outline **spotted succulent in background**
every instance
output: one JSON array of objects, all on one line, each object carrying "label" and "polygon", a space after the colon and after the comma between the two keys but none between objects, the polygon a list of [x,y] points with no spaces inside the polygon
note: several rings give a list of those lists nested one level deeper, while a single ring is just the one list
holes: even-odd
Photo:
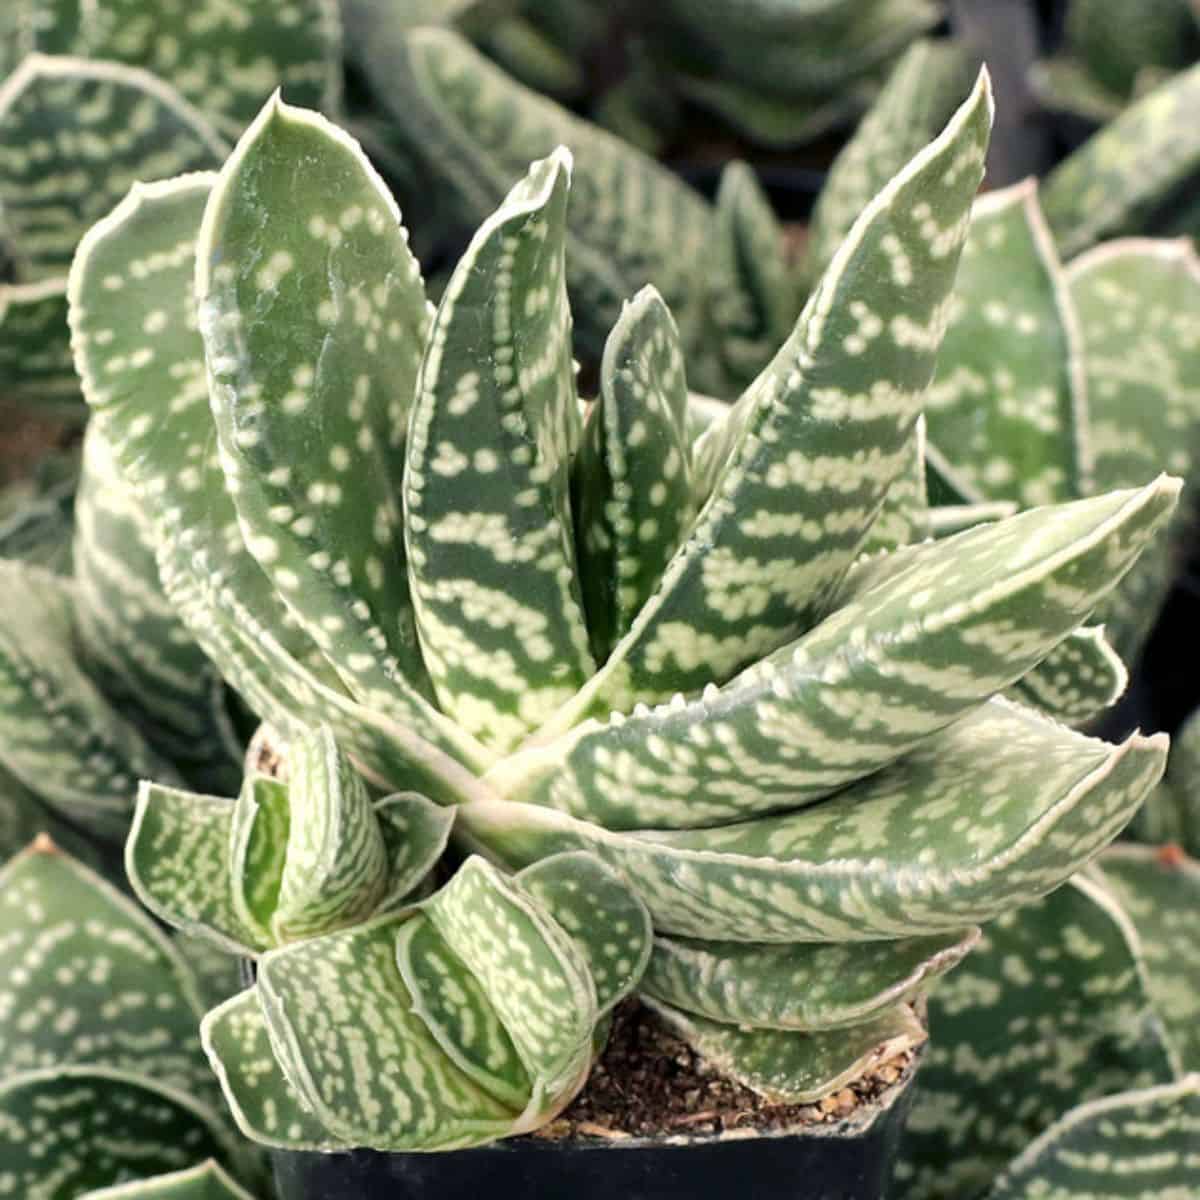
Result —
[{"label": "spotted succulent in background", "polygon": [[[660,294],[643,290],[620,313],[605,347],[598,400],[583,407],[576,393],[564,256],[572,162],[564,149],[533,165],[479,230],[432,310],[393,202],[351,138],[318,116],[272,101],[220,171],[138,188],[84,240],[70,277],[72,341],[85,392],[120,476],[153,526],[163,587],[182,619],[255,711],[289,739],[326,724],[369,783],[454,806],[453,843],[480,856],[421,907],[495,1006],[512,967],[477,950],[482,911],[536,910],[531,884],[569,863],[649,910],[655,940],[640,995],[728,1074],[773,1097],[819,1097],[877,1054],[921,1040],[909,1002],[969,949],[978,923],[1053,890],[1116,835],[1163,771],[1164,738],[1092,741],[1001,695],[1079,637],[1076,632],[1171,513],[1179,484],[1171,480],[1024,513],[935,543],[926,532],[921,418],[986,149],[992,102],[983,77],[944,129],[867,202],[775,357],[729,409],[692,399],[682,334]],[[393,989],[395,914],[263,954],[258,989],[208,1035],[234,1097],[242,1062],[277,1063],[320,1120],[245,1125],[276,1145],[404,1147],[459,1144],[530,1126],[568,1098],[604,1004],[582,1002],[560,1058],[510,1035],[524,1075],[498,1077],[460,1062],[445,1112],[378,1110],[336,1072],[343,999],[373,1017]],[[258,1015],[292,1013],[283,1063],[269,1056]],[[403,1091],[413,1086],[401,1058],[380,1050],[371,1077]],[[142,800],[141,827],[187,809],[149,791]],[[548,900],[538,945],[561,947],[565,923]],[[132,843],[143,882],[154,870],[151,839]],[[214,868],[213,904],[227,902],[229,878]],[[579,946],[555,960],[583,979]]]}]

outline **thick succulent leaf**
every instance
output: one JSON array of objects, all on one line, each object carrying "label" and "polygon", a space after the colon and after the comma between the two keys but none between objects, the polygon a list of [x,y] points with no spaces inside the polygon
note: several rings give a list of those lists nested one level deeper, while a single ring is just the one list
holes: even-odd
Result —
[{"label": "thick succulent leaf", "polygon": [[1069,724],[1078,725],[1090,721],[1117,701],[1124,692],[1128,682],[1128,672],[1120,657],[1107,640],[1103,626],[1086,626],[1075,631],[1055,647],[1046,658],[1018,681],[1014,688],[1015,697]]},{"label": "thick succulent leaf", "polygon": [[137,806],[126,847],[125,866],[133,890],[148,909],[165,922],[192,935],[207,938],[234,954],[252,956],[270,943],[261,930],[245,923],[234,904],[230,854],[235,802],[225,798],[199,795],[143,780],[137,792]]},{"label": "thick succulent leaf", "polygon": [[390,693],[403,691],[406,707],[421,707],[430,689],[415,635],[399,513],[405,432],[429,319],[419,267],[409,248],[394,200],[353,139],[317,114],[289,107],[274,97],[247,131],[225,165],[208,201],[196,250],[196,295],[222,462],[246,545],[313,641],[320,646],[354,695],[385,711],[394,710]]},{"label": "thick succulent leaf", "polygon": [[[444,772],[456,775],[455,758],[479,767],[488,757],[484,749],[429,706],[410,709],[402,722],[351,701],[340,688],[237,533],[236,515],[218,457],[191,287],[193,248],[213,176],[199,175],[137,188],[113,213],[86,236],[74,264],[69,288],[74,349],[85,395],[109,437],[121,473],[156,519],[160,576],[169,599],[195,638],[258,714],[282,729],[330,720],[348,745],[394,787],[416,787],[440,798],[446,791]],[[404,698],[393,689],[393,708]]]},{"label": "thick succulent leaf", "polygon": [[143,1074],[188,1094],[215,1101],[211,1076],[193,1034],[203,1009],[187,964],[159,928],[137,907],[89,869],[65,855],[47,839],[39,839],[0,870],[0,1010],[9,1015],[0,1028],[0,1077],[79,1062]]},{"label": "thick succulent leaf", "polygon": [[365,783],[339,749],[329,728],[324,726],[290,743],[288,801],[290,810],[289,839],[276,904],[270,923],[273,939],[279,943],[313,935],[364,919],[373,912],[388,886],[388,853]]},{"label": "thick succulent leaf", "polygon": [[1086,878],[1080,877],[1036,904],[1005,912],[985,928],[983,943],[933,991],[929,1001],[931,1044],[918,1078],[917,1093],[897,1174],[904,1197],[959,1199],[980,1194],[1012,1157],[1074,1105],[1119,1090],[1169,1081],[1175,1072],[1148,996],[1140,946],[1131,922],[1108,892]]},{"label": "thick succulent leaf", "polygon": [[85,434],[82,472],[76,501],[73,552],[79,646],[89,673],[100,683],[106,696],[143,731],[149,743],[195,787],[219,793],[237,788],[241,748],[230,722],[224,685],[212,664],[188,634],[160,588],[151,524],[120,475],[101,423],[92,423]]},{"label": "thick succulent leaf", "polygon": [[80,236],[124,195],[135,180],[162,177],[213,166],[224,155],[225,146],[205,120],[166,83],[144,71],[108,62],[31,54],[0,87],[0,206],[18,254],[18,265],[24,279],[45,279],[65,274]]},{"label": "thick succulent leaf", "polygon": [[451,950],[429,918],[421,916],[404,924],[396,937],[396,958],[414,1009],[442,1050],[460,1070],[498,1101],[520,1112],[531,1094],[530,1076],[486,989],[469,967]]},{"label": "thick succulent leaf", "polygon": [[1129,831],[1138,840],[1156,845],[1172,842],[1181,846],[1194,857],[1200,857],[1200,712],[1189,717],[1172,737],[1171,750],[1165,779],[1139,812]]},{"label": "thick succulent leaf", "polygon": [[979,940],[979,930],[975,927],[943,934],[885,942],[773,945],[658,937],[639,990],[674,1009],[726,1024],[760,1028],[818,1031],[861,1024],[909,999],[960,962]]},{"label": "thick succulent leaf", "polygon": [[553,855],[524,869],[517,878],[521,888],[535,899],[570,936],[587,963],[596,991],[599,1014],[604,1015],[637,987],[652,953],[652,929],[648,910],[626,880],[591,854],[577,852]]},{"label": "thick succulent leaf", "polygon": [[254,1200],[253,1196],[242,1187],[211,1158],[198,1166],[137,1182],[119,1184],[84,1194],[78,1200]]},{"label": "thick succulent leaf", "polygon": [[1128,98],[1112,91],[1093,77],[1089,72],[1086,64],[1069,54],[1059,54],[1032,64],[1027,75],[1030,90],[1040,105],[1052,112],[1070,113],[1092,124],[1103,124],[1119,116]]},{"label": "thick succulent leaf", "polygon": [[1200,908],[1200,865],[1173,847],[1154,848],[1125,845],[1111,847],[1099,861],[1105,883],[1113,890],[1138,931],[1145,957],[1150,997],[1166,1028],[1168,1037],[1185,1071],[1200,1070],[1200,952],[1195,933],[1196,915]]},{"label": "thick succulent leaf", "polygon": [[557,1092],[589,1066],[591,1037],[598,1019],[596,990],[586,960],[573,939],[524,889],[481,858],[472,857],[458,870],[452,880],[421,907],[450,950],[479,981],[532,1080],[543,1082],[548,1092]]},{"label": "thick succulent leaf", "polygon": [[968,88],[970,80],[963,51],[951,41],[916,41],[896,64],[874,103],[834,162],[812,214],[804,273],[813,283],[821,276],[861,211],[890,178],[944,125]]},{"label": "thick succulent leaf", "polygon": [[278,1065],[255,987],[239,993],[210,1011],[200,1024],[200,1038],[222,1089],[225,1102],[240,1131],[254,1142],[265,1146],[293,1150],[333,1151],[346,1145],[331,1136],[304,1106]]},{"label": "thick succulent leaf", "polygon": [[580,431],[571,348],[571,321],[563,280],[563,247],[570,155],[562,150],[533,166],[493,216],[482,225],[456,268],[435,317],[412,416],[404,490],[405,530],[418,631],[439,702],[446,713],[490,746],[508,750],[563,703],[594,670],[576,568],[567,473]]},{"label": "thick succulent leaf", "polygon": [[930,536],[929,520],[930,516],[925,468],[926,422],[922,414],[908,439],[905,464],[888,489],[883,503],[861,548],[862,553],[894,549],[919,542]]},{"label": "thick succulent leaf", "polygon": [[1155,231],[1155,216],[1192,180],[1200,163],[1200,131],[1193,117],[1200,94],[1200,66],[1192,66],[1144,96],[1080,147],[1049,174],[1042,192],[1043,209],[1063,258],[1070,258],[1100,241],[1126,234]]},{"label": "thick succulent leaf", "polygon": [[0,589],[8,616],[0,628],[0,762],[46,803],[86,830],[111,840],[122,837],[128,825],[138,779],[151,776],[170,781],[179,779],[173,767],[153,751],[139,731],[113,708],[82,669],[74,647],[74,592],[71,583],[20,562],[0,562]]},{"label": "thick succulent leaf", "polygon": [[415,793],[403,793],[386,797],[375,804],[374,811],[384,843],[387,861],[386,889],[375,910],[381,913],[397,906],[412,894],[438,862],[448,843],[455,817],[455,808],[440,806]]},{"label": "thick succulent leaf", "polygon": [[732,385],[747,386],[790,333],[800,305],[800,295],[788,261],[782,230],[751,167],[735,160],[724,168],[717,194],[714,242],[711,254],[710,309],[720,344],[721,359]]},{"label": "thick succulent leaf", "polygon": [[863,1075],[869,1068],[923,1044],[928,1034],[909,1006],[901,1004],[863,1023],[846,1028],[812,1033],[789,1030],[740,1027],[677,1010],[652,999],[645,1002],[717,1072],[740,1083],[775,1103],[813,1103]]},{"label": "thick succulent leaf", "polygon": [[584,724],[560,739],[530,746],[493,768],[485,778],[504,798],[551,806],[611,829],[693,828],[814,801],[892,761],[1014,681],[1045,657],[1105,596],[1171,512],[1179,482],[1163,479],[1138,492],[1124,492],[1025,513],[996,524],[865,560],[846,579],[831,615],[804,637],[702,697]]},{"label": "thick succulent leaf", "polygon": [[104,1067],[68,1066],[13,1075],[0,1084],[0,1197],[10,1200],[76,1200],[83,1193],[119,1182],[185,1169],[213,1156],[228,1163],[232,1155],[228,1136],[213,1113],[187,1095],[141,1076]]},{"label": "thick succulent leaf", "polygon": [[942,134],[897,174],[864,211],[805,307],[793,334],[726,418],[736,432],[711,496],[664,574],[662,584],[598,674],[548,725],[559,733],[585,716],[627,710],[637,700],[653,702],[719,682],[810,628],[825,612],[829,596],[850,564],[907,456],[907,447],[935,361],[972,197],[980,180],[993,107],[985,75]]},{"label": "thick succulent leaf", "polygon": [[996,699],[925,742],[898,762],[815,807],[716,829],[620,834],[542,807],[484,799],[461,807],[455,835],[519,867],[565,849],[589,849],[623,873],[647,903],[658,932],[723,940],[779,942],[870,941],[947,931],[980,922],[1055,888],[1117,834],[1164,771],[1166,739],[1133,737],[1119,747],[1083,737],[1035,713]]},{"label": "thick succulent leaf", "polygon": [[1178,1081],[1151,1088],[1128,1091],[1079,1105],[1048,1129],[1009,1166],[987,1194],[987,1200],[1152,1200],[1193,1195],[1200,1184],[1200,1157],[1195,1150],[1200,1130],[1200,1076],[1192,1074]]},{"label": "thick succulent leaf", "polygon": [[951,536],[984,523],[1002,520],[1015,514],[1018,509],[1016,503],[1005,501],[989,501],[978,503],[964,504],[932,505],[928,511],[929,534],[937,538]]},{"label": "thick succulent leaf", "polygon": [[425,1150],[458,1148],[513,1133],[518,1114],[489,1095],[446,1056],[415,1011],[396,962],[396,937],[408,916],[394,915],[274,951],[261,959],[257,987],[277,1058],[305,1104],[336,1141],[384,1150]]},{"label": "thick succulent leaf", "polygon": [[[989,499],[1009,499],[1029,507],[1092,492],[1086,439],[1087,405],[1079,327],[1052,241],[1038,206],[1036,181],[1028,180],[1010,188],[985,194],[976,202],[958,276],[950,322],[939,354],[937,374],[926,401],[929,436],[952,465],[956,478]],[[996,279],[1004,278],[1003,295],[997,293]]]},{"label": "thick succulent leaf", "polygon": [[79,384],[73,369],[67,322],[66,281],[60,275],[29,284],[0,284],[0,393],[6,400],[76,414],[82,412]]},{"label": "thick succulent leaf", "polygon": [[231,813],[227,846],[229,861],[228,871],[233,909],[245,930],[254,930],[256,944],[267,945],[272,941],[271,922],[278,906],[280,890],[288,851],[292,814],[287,785],[280,780],[251,773],[244,779]]},{"label": "thick succulent leaf", "polygon": [[337,0],[292,0],[287,5],[253,0],[231,11],[218,0],[206,0],[200,4],[157,6],[151,14],[140,0],[100,0],[85,27],[84,46],[89,57],[117,60],[173,81],[179,92],[225,131],[235,137],[253,117],[274,87],[282,86],[290,102],[332,111],[340,99],[340,28]]},{"label": "thick succulent leaf", "polygon": [[12,774],[0,766],[0,864],[5,862],[27,846],[40,834],[47,834],[59,848],[97,870],[104,865],[104,851],[94,840],[83,836],[40,801],[36,794]]},{"label": "thick succulent leaf", "polygon": [[205,1011],[223,1002],[244,988],[242,960],[229,954],[210,940],[176,931],[171,941],[189,967]]},{"label": "thick succulent leaf", "polygon": [[[1065,276],[1083,331],[1094,482],[1099,489],[1142,483],[1163,467],[1191,479],[1198,451],[1196,428],[1200,427],[1200,266],[1190,242],[1126,239],[1109,243],[1074,260]],[[1102,610],[1116,649],[1129,661],[1134,660],[1165,598],[1174,571],[1169,536],[1163,534]]]},{"label": "thick succulent leaf", "polygon": [[575,512],[581,584],[594,657],[603,662],[648,600],[695,516],[691,470],[691,448],[685,423],[687,396],[684,364],[676,324],[656,290],[647,286],[626,307],[608,339],[602,361],[599,398],[590,409],[574,466]]},{"label": "thick succulent leaf", "polygon": [[[551,154],[559,144],[568,146],[576,157],[573,197],[567,217],[571,242],[566,267],[581,348],[597,355],[624,302],[645,284],[653,281],[678,321],[693,382],[700,386],[718,385],[715,356],[705,341],[706,257],[712,230],[712,213],[701,197],[654,160],[515,82],[452,30],[429,28],[408,31],[380,5],[367,15],[364,67],[376,101],[385,109],[462,223],[471,228],[484,220],[503,199],[513,180],[525,174],[531,159]],[[706,358],[710,374],[701,374]]]}]

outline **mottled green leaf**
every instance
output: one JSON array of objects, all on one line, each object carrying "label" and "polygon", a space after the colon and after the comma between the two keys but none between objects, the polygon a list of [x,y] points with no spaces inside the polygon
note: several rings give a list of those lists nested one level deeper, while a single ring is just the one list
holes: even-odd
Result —
[{"label": "mottled green leaf", "polygon": [[396,937],[408,915],[391,916],[268,953],[260,962],[257,988],[280,1065],[318,1121],[336,1141],[379,1149],[453,1149],[512,1133],[517,1113],[492,1097],[448,1059],[415,1011],[396,962]]},{"label": "mottled green leaf", "polygon": [[[169,599],[195,638],[257,713],[280,729],[333,721],[349,750],[394,787],[415,787],[439,798],[446,793],[445,772],[466,787],[453,761],[459,757],[478,768],[488,754],[464,732],[430,708],[411,709],[402,723],[346,697],[314,645],[300,630],[237,532],[236,514],[217,454],[191,286],[193,248],[213,176],[198,175],[138,188],[85,238],[74,265],[69,289],[74,349],[86,396],[114,448],[121,473],[156,520],[160,576]],[[393,689],[393,708],[403,697]]]},{"label": "mottled green leaf", "polygon": [[685,425],[687,394],[684,366],[676,324],[655,289],[647,287],[624,309],[607,342],[601,368],[600,396],[589,411],[575,465],[575,514],[581,583],[595,659],[603,661],[646,603],[695,515],[691,471],[691,449]]},{"label": "mottled green leaf", "polygon": [[123,836],[132,813],[137,780],[146,777],[177,780],[175,769],[152,750],[139,731],[114,709],[82,669],[75,648],[73,584],[20,562],[0,562],[0,593],[4,598],[6,618],[0,625],[0,762],[46,803],[92,833],[114,840]]},{"label": "mottled green leaf", "polygon": [[1017,698],[1069,724],[1082,724],[1093,719],[1119,699],[1128,684],[1128,673],[1122,660],[1107,640],[1103,626],[1086,626],[1078,629],[1057,645],[1049,655],[1015,685],[1014,693]]},{"label": "mottled green leaf", "polygon": [[947,931],[988,919],[1056,887],[1118,833],[1164,770],[1166,738],[1132,738],[1119,747],[1088,739],[1035,713],[997,699],[924,742],[904,758],[816,807],[719,828],[682,832],[617,833],[540,806],[482,799],[459,808],[457,835],[519,867],[566,849],[588,849],[623,873],[647,903],[659,933],[741,941],[871,941]]},{"label": "mottled green leaf", "polygon": [[399,516],[405,433],[429,319],[419,267],[410,251],[395,203],[353,139],[316,114],[284,105],[276,96],[262,111],[225,164],[208,200],[196,250],[196,297],[223,465],[246,545],[313,642],[320,646],[354,695],[386,713],[424,707],[429,688],[413,623]]},{"label": "mottled green leaf", "polygon": [[271,941],[271,919],[278,905],[280,888],[287,857],[292,814],[287,785],[276,778],[250,774],[244,779],[231,813],[228,842],[229,876],[233,908],[244,927],[254,931],[257,941],[264,945]]},{"label": "mottled green leaf", "polygon": [[694,828],[814,801],[892,761],[1025,673],[1084,619],[1135,559],[1174,506],[1179,482],[1163,480],[1150,487],[1023,513],[1009,520],[867,560],[850,574],[828,617],[810,633],[701,697],[585,723],[560,739],[533,745],[496,765],[484,778],[502,797],[550,806],[613,829]]},{"label": "mottled green leaf", "polygon": [[1150,997],[1167,1030],[1168,1037],[1185,1071],[1200,1069],[1200,950],[1196,936],[1196,918],[1200,908],[1200,865],[1172,847],[1154,848],[1123,845],[1109,848],[1099,861],[1104,881],[1111,887],[1137,929],[1145,957]]},{"label": "mottled green leaf", "polygon": [[412,894],[433,868],[446,848],[455,819],[456,808],[440,806],[415,793],[403,793],[386,797],[374,804],[374,812],[380,828],[388,861],[387,888],[376,907],[376,912],[383,912],[398,905]]},{"label": "mottled green leaf", "polygon": [[568,473],[580,432],[571,353],[571,324],[563,278],[563,247],[570,155],[563,150],[534,165],[493,216],[481,226],[452,276],[435,317],[412,417],[404,488],[405,530],[418,631],[440,705],[461,725],[500,751],[512,747],[569,698],[594,669],[575,564]]},{"label": "mottled green leaf", "polygon": [[930,533],[933,538],[951,536],[980,524],[1004,519],[1013,515],[1018,510],[1016,503],[1004,501],[988,501],[974,504],[932,505],[929,510],[928,517]]},{"label": "mottled green leaf", "polygon": [[652,931],[649,914],[635,890],[619,875],[591,854],[575,852],[550,856],[524,869],[517,877],[520,886],[548,911],[557,925],[567,932],[586,961],[596,989],[598,1011],[603,1016],[639,985],[652,950]]},{"label": "mottled green leaf", "polygon": [[290,101],[331,111],[340,99],[340,28],[337,0],[245,0],[232,10],[219,1],[158,4],[148,12],[142,0],[98,0],[86,25],[83,46],[89,57],[110,59],[142,68],[173,83],[181,94],[233,137],[252,119],[273,88],[281,86]]},{"label": "mottled green leaf", "polygon": [[750,1027],[817,1031],[861,1024],[912,997],[961,961],[980,939],[977,927],[946,934],[884,942],[772,945],[658,937],[639,990],[673,1008],[721,1023]]},{"label": "mottled green leaf", "polygon": [[1075,1107],[1040,1137],[1008,1168],[987,1195],[987,1200],[1162,1200],[1192,1196],[1200,1184],[1200,1156],[1195,1149],[1200,1132],[1200,1077],[1194,1074],[1172,1083],[1095,1100]]},{"label": "mottled green leaf", "polygon": [[1085,64],[1068,55],[1056,55],[1035,63],[1030,67],[1027,77],[1030,89],[1040,104],[1051,111],[1070,113],[1095,124],[1102,124],[1119,116],[1127,99],[1106,87],[1090,75]]},{"label": "mottled green leaf", "polygon": [[1166,776],[1141,809],[1130,828],[1130,834],[1138,840],[1156,845],[1175,842],[1194,857],[1200,856],[1200,714],[1192,714],[1172,737]]},{"label": "mottled green leaf", "polygon": [[123,1181],[181,1170],[214,1156],[228,1163],[231,1153],[226,1134],[212,1113],[185,1094],[145,1078],[104,1067],[68,1066],[14,1075],[0,1084],[0,1197],[13,1200],[76,1200],[83,1193]]},{"label": "mottled green leaf", "polygon": [[102,867],[102,848],[92,839],[84,837],[41,801],[38,795],[0,765],[0,865],[23,849],[40,834],[45,833],[64,851],[94,868]]},{"label": "mottled green leaf", "polygon": [[1200,66],[1190,67],[1146,95],[1081,146],[1049,174],[1041,196],[1047,220],[1062,255],[1069,258],[1105,239],[1127,234],[1157,231],[1155,217],[1192,180],[1200,164],[1200,131],[1193,117],[1200,94]]},{"label": "mottled green leaf", "polygon": [[254,1200],[250,1193],[245,1190],[212,1159],[197,1166],[139,1182],[117,1184],[111,1187],[85,1193],[79,1200]]},{"label": "mottled green leaf", "polygon": [[922,1024],[907,1005],[899,1005],[866,1022],[848,1028],[810,1033],[791,1030],[751,1028],[719,1023],[700,1016],[675,1010],[655,1000],[646,1003],[717,1072],[746,1086],[771,1101],[783,1103],[813,1103],[857,1079],[871,1067],[922,1044],[927,1036]]},{"label": "mottled green leaf", "polygon": [[985,928],[983,943],[933,991],[929,1003],[931,1044],[920,1074],[897,1177],[905,1197],[955,1200],[980,1194],[1006,1163],[1074,1105],[1118,1090],[1167,1082],[1175,1074],[1148,997],[1140,947],[1132,924],[1108,891],[1079,876],[1037,904],[1005,912]]},{"label": "mottled green leaf", "polygon": [[878,194],[860,218],[805,307],[791,337],[726,418],[735,432],[717,481],[687,540],[668,565],[661,585],[600,671],[547,725],[546,732],[560,733],[586,716],[606,717],[611,710],[627,711],[635,701],[656,702],[719,682],[810,628],[820,617],[907,457],[907,446],[934,366],[970,205],[981,175],[992,111],[986,75],[942,133]]},{"label": "mottled green leaf", "polygon": [[881,507],[859,551],[867,553],[893,549],[919,542],[930,536],[930,514],[927,490],[925,461],[926,455],[926,423],[923,415],[918,420],[908,440],[904,465],[889,487]]},{"label": "mottled green leaf", "polygon": [[782,230],[751,167],[736,160],[724,168],[717,193],[710,291],[712,298],[710,309],[720,342],[721,359],[732,385],[747,386],[790,333],[800,305],[800,295],[788,259]]},{"label": "mottled green leaf", "polygon": [[876,100],[834,162],[813,211],[804,267],[805,277],[815,282],[822,274],[858,216],[878,190],[944,125],[968,88],[970,80],[963,51],[951,41],[915,41],[897,63]]},{"label": "mottled green leaf", "polygon": [[79,384],[73,370],[67,323],[66,281],[60,275],[29,284],[0,284],[0,399],[75,414],[81,413]]},{"label": "mottled green leaf", "polygon": [[291,1150],[337,1150],[346,1145],[334,1138],[304,1106],[280,1068],[271,1043],[256,988],[243,991],[210,1011],[200,1024],[200,1038],[219,1081],[230,1113],[243,1134],[259,1144]]},{"label": "mottled green leaf", "polygon": [[194,786],[219,793],[237,788],[241,747],[231,725],[224,686],[212,663],[188,634],[160,588],[152,526],[118,471],[101,423],[91,423],[84,438],[83,465],[76,502],[73,549],[77,621],[81,653],[89,674],[100,684],[107,698],[136,724],[153,747]]},{"label": "mottled green leaf", "polygon": [[135,180],[168,176],[214,165],[226,148],[204,118],[163,81],[146,72],[113,63],[30,54],[0,88],[0,206],[18,254],[18,267],[26,279],[61,277],[70,264],[77,242],[90,225],[107,213]]},{"label": "mottled green leaf", "polygon": [[1079,326],[1054,248],[1037,203],[1036,182],[1030,180],[1010,188],[985,194],[976,202],[958,276],[953,307],[926,406],[929,437],[950,462],[956,482],[990,499],[1011,499],[1025,506],[1051,503],[1091,492],[1086,400]]}]

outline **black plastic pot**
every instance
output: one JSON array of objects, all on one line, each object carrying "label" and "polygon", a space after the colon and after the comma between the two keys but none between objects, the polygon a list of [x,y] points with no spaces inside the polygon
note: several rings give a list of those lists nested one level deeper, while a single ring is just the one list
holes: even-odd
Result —
[{"label": "black plastic pot", "polygon": [[272,1152],[280,1200],[478,1200],[487,1195],[537,1200],[727,1200],[744,1195],[763,1200],[880,1200],[887,1195],[897,1149],[912,1099],[915,1070],[911,1070],[864,1122],[852,1120],[811,1132],[743,1137],[567,1142],[520,1138],[472,1150],[429,1154],[388,1154],[362,1150],[338,1154]]}]

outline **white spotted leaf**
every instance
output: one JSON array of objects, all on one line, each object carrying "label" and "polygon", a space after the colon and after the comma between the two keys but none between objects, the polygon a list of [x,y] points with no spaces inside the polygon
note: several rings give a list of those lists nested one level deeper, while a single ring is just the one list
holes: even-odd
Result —
[{"label": "white spotted leaf", "polygon": [[80,407],[79,384],[73,370],[67,323],[66,282],[60,275],[28,284],[0,284],[0,388],[7,400],[77,417]]},{"label": "white spotted leaf", "polygon": [[198,1166],[158,1176],[138,1182],[122,1183],[83,1194],[77,1200],[255,1200],[252,1196],[211,1158]]},{"label": "white spotted leaf", "polygon": [[1122,660],[1107,639],[1104,626],[1082,626],[1056,646],[1045,659],[1019,680],[1013,690],[1014,697],[1071,725],[1081,725],[1093,719],[1119,699],[1128,685],[1128,672]]}]

